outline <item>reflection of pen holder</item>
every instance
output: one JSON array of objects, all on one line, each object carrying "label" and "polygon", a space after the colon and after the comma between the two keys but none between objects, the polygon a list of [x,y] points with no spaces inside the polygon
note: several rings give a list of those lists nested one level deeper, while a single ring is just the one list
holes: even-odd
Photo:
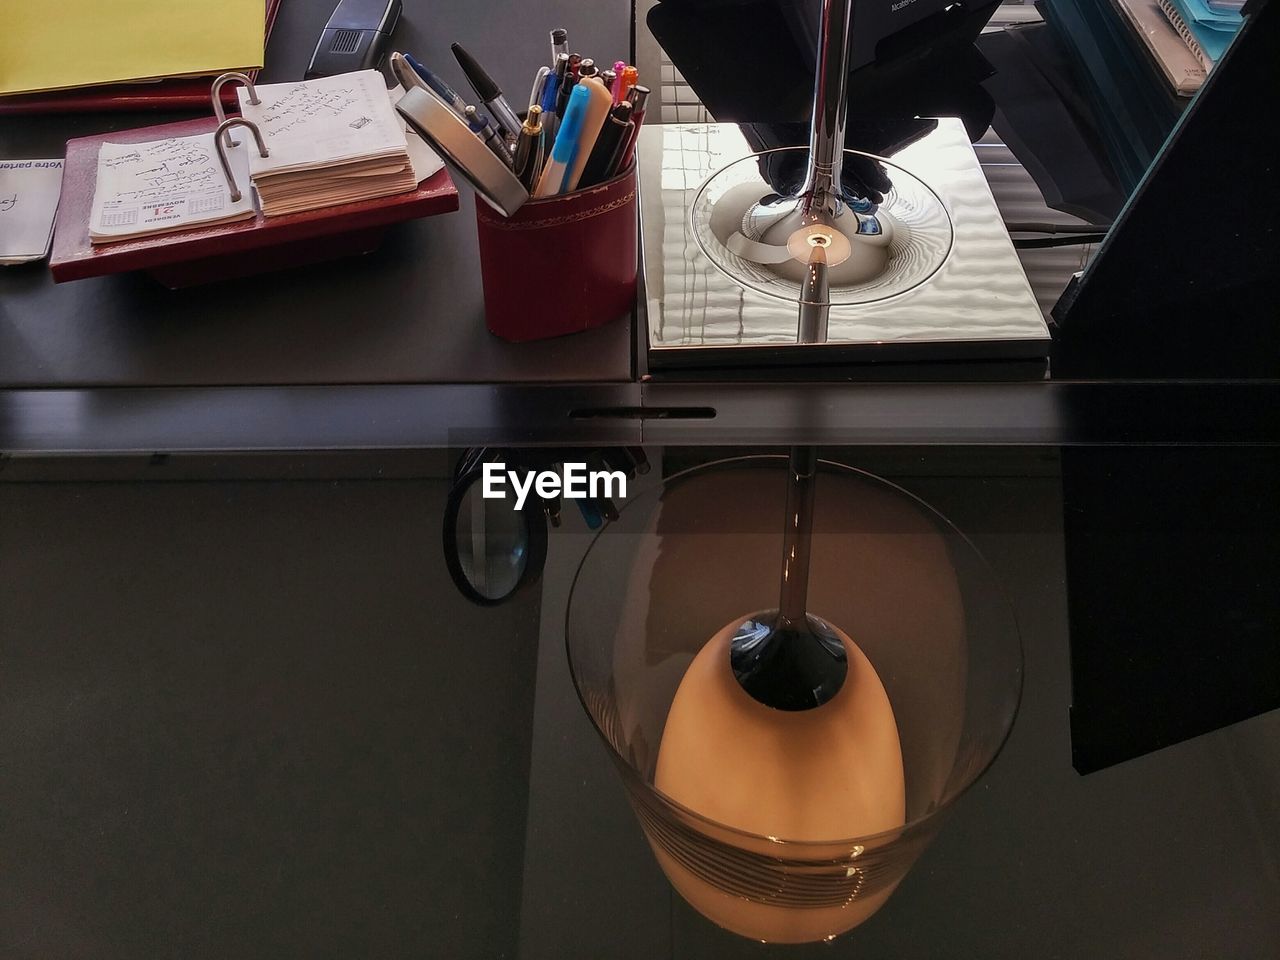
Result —
[{"label": "reflection of pen holder", "polygon": [[597,186],[558,196],[527,201],[512,217],[505,218],[477,196],[476,208],[487,327],[493,334],[512,342],[549,338],[593,328],[630,313],[635,303],[637,272],[637,183],[634,163],[625,173]]}]

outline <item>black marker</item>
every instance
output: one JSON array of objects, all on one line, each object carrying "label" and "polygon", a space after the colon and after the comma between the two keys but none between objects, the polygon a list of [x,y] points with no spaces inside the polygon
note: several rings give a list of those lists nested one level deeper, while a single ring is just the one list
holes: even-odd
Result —
[{"label": "black marker", "polygon": [[452,43],[451,48],[469,82],[504,134],[513,139],[519,136],[521,125],[514,112],[503,96],[501,89],[476,60],[457,43]]}]

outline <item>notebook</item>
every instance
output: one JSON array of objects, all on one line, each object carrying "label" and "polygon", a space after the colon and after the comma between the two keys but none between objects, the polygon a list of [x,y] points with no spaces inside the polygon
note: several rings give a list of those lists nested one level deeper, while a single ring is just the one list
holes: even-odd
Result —
[{"label": "notebook", "polygon": [[[78,113],[148,109],[181,110],[203,110],[209,101],[209,87],[216,74],[199,76],[184,76],[144,82],[129,81],[15,95],[0,95],[0,116],[74,112]],[[267,44],[282,0],[266,0],[264,48]],[[234,88],[226,87],[221,95],[226,107],[235,106]],[[258,69],[247,69],[245,74],[256,80]]]},{"label": "notebook", "polygon": [[1232,35],[1238,30],[1244,20],[1239,9],[1225,9],[1216,7],[1205,0],[1180,0],[1178,5],[1182,12],[1185,21],[1208,28],[1226,32]]},{"label": "notebook", "polygon": [[42,259],[48,254],[55,215],[60,197],[63,163],[61,159],[0,160],[0,265],[13,265]]},{"label": "notebook", "polygon": [[413,190],[418,182],[409,155],[405,131],[391,104],[383,77],[377,70],[366,70],[309,80],[256,86],[260,103],[252,104],[247,88],[238,89],[242,116],[259,126],[269,155],[262,157],[247,136],[249,172],[265,217],[388,196]]},{"label": "notebook", "polygon": [[1182,97],[1192,96],[1200,88],[1206,77],[1205,67],[1197,55],[1193,53],[1163,12],[1157,0],[1113,0],[1145,46],[1175,92]]},{"label": "notebook", "polygon": [[263,63],[266,0],[128,0],[122,3],[105,0],[59,0],[56,5],[35,0],[16,0],[5,4],[3,25],[0,29],[0,95],[30,93],[112,83],[260,68]]},{"label": "notebook", "polygon": [[1186,5],[1187,0],[1158,0],[1161,10],[1188,47],[1208,71],[1222,57],[1234,36],[1234,30],[1228,31],[1206,26],[1196,21],[1188,11]]},{"label": "notebook", "polygon": [[90,241],[96,245],[251,218],[255,212],[248,181],[247,156],[243,147],[228,152],[228,159],[237,183],[241,185],[241,199],[233,202],[230,188],[215,149],[213,133],[132,144],[103,143],[99,152],[96,185],[90,216]]}]

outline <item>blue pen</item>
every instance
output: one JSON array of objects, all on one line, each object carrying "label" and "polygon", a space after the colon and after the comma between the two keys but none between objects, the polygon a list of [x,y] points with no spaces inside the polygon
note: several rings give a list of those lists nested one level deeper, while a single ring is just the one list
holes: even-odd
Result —
[{"label": "blue pen", "polygon": [[544,140],[548,143],[552,143],[557,127],[558,119],[554,111],[555,102],[560,83],[559,78],[553,73],[549,73],[546,79],[541,100],[544,134]]},{"label": "blue pen", "polygon": [[557,57],[555,66],[548,75],[541,102],[544,128],[544,136],[549,140],[554,136],[558,123],[558,119],[555,109],[560,89],[568,70],[569,56],[562,54]]},{"label": "blue pen", "polygon": [[555,104],[560,85],[561,79],[555,72],[548,74],[543,90],[543,94],[540,103],[544,116],[554,115]]},{"label": "blue pen", "polygon": [[590,97],[586,88],[579,85],[571,93],[551,154],[551,158],[546,164],[533,194],[535,198],[550,197],[562,192],[564,184],[576,158],[579,138],[587,110]]},{"label": "blue pen", "polygon": [[405,60],[432,90],[461,116],[465,111],[466,103],[445,81],[406,52],[403,56]]}]

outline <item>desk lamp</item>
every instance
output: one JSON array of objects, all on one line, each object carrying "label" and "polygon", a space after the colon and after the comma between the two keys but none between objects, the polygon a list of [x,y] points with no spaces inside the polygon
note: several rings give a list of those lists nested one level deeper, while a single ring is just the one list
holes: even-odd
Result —
[{"label": "desk lamp", "polygon": [[[758,173],[795,159],[804,148],[773,150],[739,160],[713,175],[703,186],[693,208],[694,232],[704,253],[720,269],[740,284],[766,295],[799,303],[798,341],[807,344],[826,343],[830,305],[864,303],[898,295],[926,281],[943,264],[952,242],[950,218],[936,194],[917,177],[883,160],[845,150],[849,42],[854,0],[822,0],[810,133],[803,180],[795,190],[779,196],[766,174],[763,184]],[[851,167],[870,162],[890,190],[860,189],[845,179],[846,155]]]},{"label": "desk lamp", "polygon": [[[896,70],[909,71],[904,52],[921,38],[910,15],[884,18],[888,3],[812,0],[818,7],[818,43],[807,147],[765,147],[793,141],[793,131],[769,122],[648,124],[640,135],[639,158],[648,366],[658,376],[665,369],[803,367],[870,362],[1013,361],[1019,376],[1042,377],[1050,339],[1047,324],[1018,259],[964,124],[958,118],[918,116],[903,103],[904,117],[877,115],[857,118],[850,128],[856,140],[884,155],[845,149],[850,32],[880,35]],[[744,102],[734,112],[747,118],[752,105]],[[950,6],[935,14],[948,21]]]}]

